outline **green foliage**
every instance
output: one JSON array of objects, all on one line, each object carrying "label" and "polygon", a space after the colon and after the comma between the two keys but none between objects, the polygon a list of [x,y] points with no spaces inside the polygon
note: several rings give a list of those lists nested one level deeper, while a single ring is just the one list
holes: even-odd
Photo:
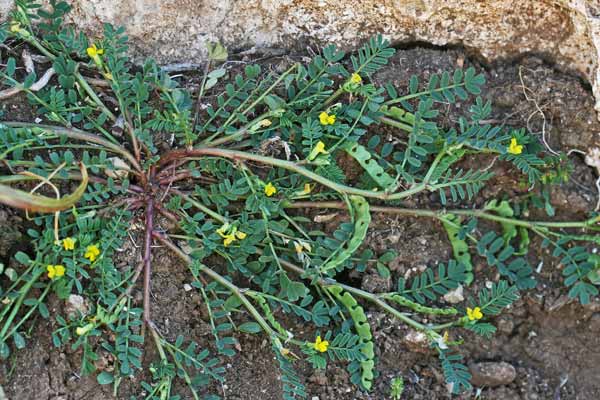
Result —
[{"label": "green foliage", "polygon": [[571,287],[568,293],[569,297],[578,299],[583,304],[589,303],[590,297],[598,294],[598,290],[594,285],[589,282],[589,274],[596,267],[590,256],[592,255],[582,246],[574,246],[570,248],[565,248],[565,246],[570,240],[569,236],[555,242],[545,238],[542,243],[542,247],[546,247],[551,244],[554,248],[553,253],[553,257],[561,257],[560,262],[564,267],[562,274],[565,278],[564,284],[568,287]]},{"label": "green foliage", "polygon": [[517,287],[510,285],[505,281],[501,281],[493,283],[491,289],[482,289],[478,295],[478,304],[484,315],[492,315],[494,316],[500,314],[501,310],[509,306],[519,298],[518,290]]},{"label": "green foliage", "polygon": [[393,379],[392,380],[390,384],[390,395],[393,400],[400,400],[401,397],[404,391],[404,381],[402,377],[397,377]]},{"label": "green foliage", "polygon": [[443,226],[447,233],[452,247],[454,257],[458,262],[464,266],[467,272],[467,276],[465,280],[466,284],[472,283],[473,279],[473,267],[469,251],[469,247],[465,239],[467,233],[473,230],[476,220],[472,219],[466,227],[461,224],[461,218],[453,214],[447,214],[440,218]]},{"label": "green foliage", "polygon": [[419,303],[424,304],[427,300],[436,300],[438,296],[446,294],[449,290],[456,289],[458,286],[466,281],[467,277],[465,266],[461,263],[454,260],[449,260],[447,267],[443,262],[438,265],[437,270],[433,268],[429,268],[419,275],[412,278],[410,286],[404,278],[399,278],[398,283],[397,292],[402,296]]},{"label": "green foliage", "polygon": [[359,382],[362,387],[368,390],[371,388],[374,377],[374,347],[373,338],[369,324],[363,308],[359,305],[355,298],[348,292],[343,292],[342,288],[338,286],[332,286],[327,288],[346,309],[350,315],[354,324],[355,329],[358,334],[362,348],[360,352],[364,355],[364,359],[359,363],[361,372],[357,371],[351,377],[352,382],[357,383]]},{"label": "green foliage", "polygon": [[289,400],[302,399],[307,397],[304,386],[294,369],[290,361],[282,355],[280,353],[277,349],[273,349],[276,358],[279,364],[279,369],[281,373],[281,380],[283,384],[283,400]]},{"label": "green foliage", "polygon": [[496,267],[501,276],[507,277],[510,281],[514,283],[521,289],[535,288],[536,282],[533,276],[533,270],[527,261],[521,257],[513,258],[509,263],[509,259],[515,255],[515,249],[510,245],[505,245],[505,239],[497,235],[494,231],[490,231],[483,236],[477,243],[477,251],[481,256],[486,258],[488,265]]},{"label": "green foliage", "polygon": [[451,353],[449,350],[436,347],[438,351],[438,356],[441,362],[442,370],[447,382],[450,386],[451,393],[457,394],[471,389],[470,378],[471,380],[471,375],[468,371],[467,366],[462,363],[463,357],[462,355],[455,353]]}]

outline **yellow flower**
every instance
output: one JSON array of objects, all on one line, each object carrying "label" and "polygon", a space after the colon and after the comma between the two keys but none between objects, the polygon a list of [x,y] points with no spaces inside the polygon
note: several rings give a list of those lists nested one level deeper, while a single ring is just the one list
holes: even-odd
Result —
[{"label": "yellow flower", "polygon": [[69,236],[62,241],[62,244],[65,250],[74,250],[75,244],[75,240]]},{"label": "yellow flower", "polygon": [[304,246],[299,242],[294,242],[294,245],[296,253],[299,254],[303,253],[304,249]]},{"label": "yellow flower", "polygon": [[317,155],[320,154],[328,154],[328,153],[325,149],[325,144],[321,141],[319,141],[315,147],[315,151]]},{"label": "yellow flower", "polygon": [[99,256],[100,252],[99,248],[95,245],[89,245],[91,246],[87,246],[86,251],[84,255],[84,257],[88,259],[92,262],[94,262],[97,258]]},{"label": "yellow flower", "polygon": [[242,240],[246,238],[247,234],[241,231],[238,231],[236,227],[232,227],[229,223],[226,223],[219,228],[215,231],[224,239],[222,244],[226,247],[230,245],[237,240]]},{"label": "yellow flower", "polygon": [[82,336],[86,334],[94,328],[94,324],[93,323],[89,323],[85,325],[86,326],[76,328],[76,333],[78,336]]},{"label": "yellow flower", "polygon": [[448,331],[445,331],[443,335],[442,339],[444,343],[448,343],[449,337]]},{"label": "yellow flower", "polygon": [[228,246],[236,240],[234,234],[227,234],[229,235],[225,235],[223,243],[223,244],[226,248]]},{"label": "yellow flower", "polygon": [[101,55],[105,52],[104,51],[103,49],[96,48],[98,47],[94,44],[91,45],[91,46],[87,48],[87,53],[89,57],[95,60]]},{"label": "yellow flower", "polygon": [[264,127],[268,127],[273,123],[268,119],[264,119],[259,122],[259,126]]},{"label": "yellow flower", "polygon": [[224,223],[220,228],[216,230],[216,233],[220,236],[224,238],[227,237],[227,233],[226,233],[229,229],[230,226],[229,223]]},{"label": "yellow flower", "polygon": [[47,267],[48,277],[52,280],[56,278],[59,278],[65,275],[65,267],[61,265],[48,265]]},{"label": "yellow flower", "polygon": [[511,154],[517,155],[522,153],[523,145],[519,145],[516,138],[511,138],[511,140],[510,144],[507,149],[507,152]]},{"label": "yellow flower", "polygon": [[360,75],[356,73],[353,73],[351,76],[350,81],[351,83],[356,84],[360,84],[362,81],[362,79]]},{"label": "yellow flower", "polygon": [[320,336],[317,336],[317,337],[314,344],[314,349],[322,353],[327,351],[329,344],[330,343],[326,340],[322,340]]},{"label": "yellow flower", "polygon": [[336,120],[336,116],[333,114],[329,115],[326,111],[320,113],[319,118],[321,125],[332,125],[334,124]]},{"label": "yellow flower", "polygon": [[21,27],[19,22],[16,21],[12,21],[10,25],[10,31],[14,33],[16,33],[20,31]]},{"label": "yellow flower", "polygon": [[330,154],[325,149],[325,144],[321,141],[319,141],[311,151],[307,157],[309,161],[313,161],[319,154]]},{"label": "yellow flower", "polygon": [[310,194],[312,191],[313,187],[314,186],[308,183],[305,183],[304,187],[303,194]]},{"label": "yellow flower", "polygon": [[475,307],[474,309],[468,308],[466,309],[468,318],[470,321],[479,320],[483,318],[483,314],[480,308],[481,307]]},{"label": "yellow flower", "polygon": [[277,192],[277,188],[270,182],[264,187],[264,192],[268,198],[272,196]]}]

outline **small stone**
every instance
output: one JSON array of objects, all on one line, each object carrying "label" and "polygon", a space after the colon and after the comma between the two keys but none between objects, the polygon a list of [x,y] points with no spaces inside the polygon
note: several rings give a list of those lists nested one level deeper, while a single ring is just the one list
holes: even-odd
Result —
[{"label": "small stone", "polygon": [[110,168],[105,168],[105,174],[110,177],[114,179],[124,179],[128,176],[130,168],[128,164],[125,161],[118,157],[113,157],[106,159],[114,165],[114,169]]},{"label": "small stone", "polygon": [[78,318],[81,316],[85,316],[89,312],[89,308],[84,298],[79,295],[71,294],[68,299],[66,303],[65,312],[69,318]]},{"label": "small stone", "polygon": [[444,301],[451,304],[456,304],[461,302],[464,301],[463,286],[459,285],[457,288],[446,293],[443,297]]},{"label": "small stone", "polygon": [[192,290],[193,289],[191,285],[186,283],[186,284],[183,285],[184,291],[188,292]]},{"label": "small stone", "polygon": [[311,400],[320,400],[318,396],[312,396]]},{"label": "small stone", "polygon": [[425,333],[411,329],[403,338],[403,342],[411,351],[426,354],[430,352],[429,343],[427,336]]},{"label": "small stone", "polygon": [[483,386],[492,387],[507,385],[514,381],[516,377],[516,370],[511,364],[504,362],[479,362],[481,363],[471,364],[469,368],[472,375],[472,384],[479,387]]},{"label": "small stone", "polygon": [[391,288],[392,283],[390,277],[385,278],[376,273],[371,274],[367,274],[363,276],[361,287],[365,290],[373,293],[388,292]]}]

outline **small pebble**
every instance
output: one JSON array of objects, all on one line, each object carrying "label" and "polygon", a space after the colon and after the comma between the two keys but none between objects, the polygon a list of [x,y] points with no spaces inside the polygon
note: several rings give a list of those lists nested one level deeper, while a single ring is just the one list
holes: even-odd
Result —
[{"label": "small pebble", "polygon": [[481,362],[471,365],[469,368],[472,375],[472,384],[475,386],[480,386],[495,387],[509,384],[515,380],[516,376],[516,370],[511,364],[504,362]]},{"label": "small pebble", "polygon": [[451,304],[456,304],[461,302],[464,301],[463,286],[459,285],[457,288],[446,293],[443,297],[444,301]]}]

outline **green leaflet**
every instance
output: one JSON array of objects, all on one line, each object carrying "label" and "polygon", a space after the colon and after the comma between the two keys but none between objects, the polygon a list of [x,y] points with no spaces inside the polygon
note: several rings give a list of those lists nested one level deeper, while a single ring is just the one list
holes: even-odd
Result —
[{"label": "green leaflet", "polygon": [[[520,236],[519,249],[516,255],[523,255],[527,254],[530,241],[527,228],[523,227],[516,228],[518,227],[513,224],[505,222],[500,222],[504,234],[502,235],[506,245],[508,245],[512,239],[518,235]],[[486,204],[484,209],[487,211],[492,211],[503,217],[511,218],[514,217],[514,211],[508,201],[504,200],[499,202],[495,199]]]},{"label": "green leaflet", "polygon": [[469,247],[465,239],[460,239],[459,234],[461,226],[461,218],[453,214],[447,214],[440,218],[450,241],[455,259],[463,264],[467,272],[465,282],[469,286],[473,280],[473,272],[472,274],[473,266],[471,260],[471,256],[469,252]]},{"label": "green leaflet", "polygon": [[385,298],[393,301],[398,304],[409,308],[417,312],[425,314],[436,315],[455,315],[459,312],[454,308],[436,308],[424,306],[405,297],[401,295],[397,294],[390,294],[385,296]]},{"label": "green leaflet", "polygon": [[[484,210],[488,211],[492,211],[501,216],[511,218],[514,216],[514,212],[508,201],[504,200],[499,202],[495,199],[486,204]],[[517,230],[516,225],[504,222],[500,222],[503,232],[503,239],[507,245],[517,234]]]},{"label": "green leaflet", "polygon": [[361,368],[361,383],[365,389],[369,390],[372,386],[374,365],[374,345],[370,328],[366,315],[363,309],[349,292],[342,293],[343,289],[338,286],[330,286],[326,289],[335,296],[337,300],[345,306],[354,322],[355,328],[357,333],[360,338],[360,342],[364,345],[361,350],[362,354],[366,357],[366,360],[360,362]]},{"label": "green leaflet", "polygon": [[284,336],[288,336],[289,332],[276,320],[268,303],[266,299],[262,296],[256,292],[247,292],[248,296],[252,297],[259,305],[263,311],[265,319],[268,321],[275,330]]},{"label": "green leaflet", "polygon": [[346,142],[340,146],[343,149],[351,156],[359,162],[362,167],[381,188],[385,189],[393,185],[395,181],[379,164],[376,160],[373,159],[371,153],[363,146],[355,142]]},{"label": "green leaflet", "polygon": [[334,269],[346,261],[356,251],[363,241],[366,235],[371,219],[369,211],[369,204],[362,196],[349,196],[351,209],[350,212],[352,213],[354,224],[354,231],[353,235],[339,250],[330,260],[323,265],[321,269],[323,273],[327,273],[329,271]]}]

